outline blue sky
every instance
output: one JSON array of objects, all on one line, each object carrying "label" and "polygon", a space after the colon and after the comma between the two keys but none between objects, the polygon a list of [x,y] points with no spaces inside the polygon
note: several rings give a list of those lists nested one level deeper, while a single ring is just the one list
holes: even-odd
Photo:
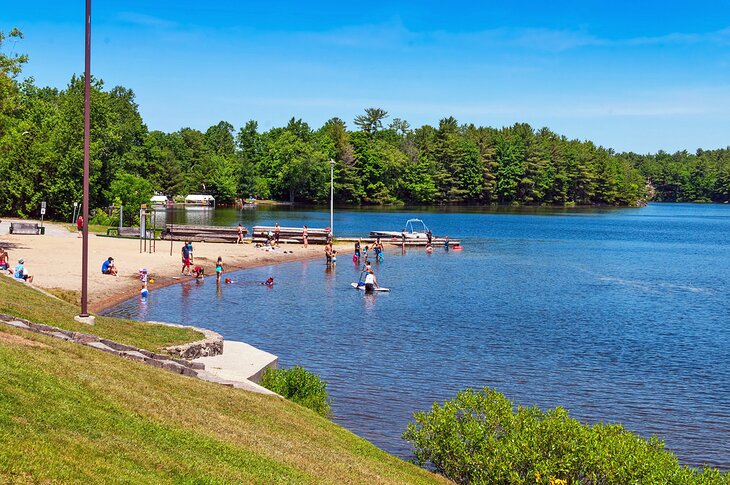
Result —
[{"label": "blue sky", "polygon": [[[171,132],[185,126],[203,130],[223,119],[237,127],[254,118],[263,130],[284,124],[294,115],[316,128],[334,115],[352,125],[353,118],[368,107],[380,107],[414,125],[437,124],[440,117],[455,116],[460,122],[499,127],[525,121],[537,128],[545,126],[570,138],[587,139],[619,151],[648,152],[721,148],[730,145],[730,2],[613,1],[431,2],[262,2],[112,1],[95,0],[92,15],[92,73],[109,87],[120,85],[133,89],[147,127]],[[35,77],[37,84],[65,88],[73,73],[83,73],[84,1],[39,1],[3,3],[0,13],[0,31],[17,26],[26,34],[20,45],[3,47],[31,56],[23,74]]]}]

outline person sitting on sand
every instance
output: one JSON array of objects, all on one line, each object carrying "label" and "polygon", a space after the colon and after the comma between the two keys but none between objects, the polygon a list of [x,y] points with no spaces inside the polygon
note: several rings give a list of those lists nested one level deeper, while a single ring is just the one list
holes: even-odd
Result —
[{"label": "person sitting on sand", "polygon": [[108,259],[103,262],[101,269],[102,273],[105,274],[109,275],[118,276],[117,272],[118,273],[114,263],[114,259],[110,256]]},{"label": "person sitting on sand", "polygon": [[14,277],[29,282],[27,283],[32,283],[33,279],[33,276],[27,273],[24,267],[24,259],[20,259],[18,263],[15,268]]},{"label": "person sitting on sand", "polygon": [[11,275],[12,273],[11,269],[10,271],[9,257],[8,253],[3,249],[5,248],[0,247],[0,270],[7,270]]}]

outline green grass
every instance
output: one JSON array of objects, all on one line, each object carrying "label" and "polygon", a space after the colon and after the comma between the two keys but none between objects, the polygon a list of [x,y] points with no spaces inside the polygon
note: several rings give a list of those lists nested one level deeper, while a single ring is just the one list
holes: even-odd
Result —
[{"label": "green grass", "polygon": [[[102,234],[106,235],[107,231],[110,227],[116,227],[113,225],[104,225],[92,224],[88,226],[88,232],[96,234]],[[76,233],[78,230],[74,222],[73,224],[62,224],[70,232]]]},{"label": "green grass", "polygon": [[275,396],[260,395],[188,378],[88,348],[16,329],[0,326],[0,483],[19,482],[104,483],[114,481],[141,483],[434,483],[446,480],[386,453],[309,410]]},{"label": "green grass", "polygon": [[56,326],[63,329],[88,333],[152,351],[159,351],[168,346],[199,340],[204,337],[202,333],[189,329],[172,327],[141,322],[103,317],[97,317],[94,327],[74,321],[74,316],[78,315],[80,307],[48,297],[21,282],[5,277],[0,277],[0,312],[27,319],[33,322]]}]

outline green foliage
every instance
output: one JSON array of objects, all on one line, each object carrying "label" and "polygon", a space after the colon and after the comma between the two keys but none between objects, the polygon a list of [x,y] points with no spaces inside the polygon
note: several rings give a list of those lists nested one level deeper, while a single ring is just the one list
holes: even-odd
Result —
[{"label": "green foliage", "polygon": [[[310,203],[322,203],[329,199],[329,159],[334,159],[335,202],[353,204],[436,203],[566,205],[641,205],[653,194],[658,201],[730,201],[730,149],[653,155],[618,154],[587,141],[569,140],[544,128],[536,130],[524,122],[500,129],[461,124],[453,117],[442,118],[437,127],[426,125],[413,129],[406,120],[396,118],[384,129],[388,112],[380,108],[368,108],[354,120],[356,131],[350,131],[342,119],[332,118],[316,131],[300,119],[292,118],[285,127],[276,127],[260,134],[256,120],[249,120],[239,131],[223,120],[203,131],[185,127],[173,133],[149,132],[143,122],[132,90],[119,86],[106,90],[101,80],[91,80],[91,207],[105,207],[115,204],[112,184],[124,174],[146,179],[154,190],[172,197],[196,193],[212,193],[220,203],[232,202],[235,198],[252,196]],[[32,78],[20,83],[16,79],[28,57],[3,53],[8,40],[19,41],[23,35],[15,29],[7,37],[0,32],[0,169],[5,181],[0,187],[0,214],[37,216],[41,201],[48,201],[48,217],[68,218],[81,197],[83,146],[83,78],[73,76],[65,90],[35,87]]]},{"label": "green foliage", "polygon": [[119,218],[118,217],[118,212],[116,212],[116,217],[114,213],[109,214],[104,210],[100,209],[96,209],[93,214],[90,218],[89,224],[99,226],[114,226],[118,225]]},{"label": "green foliage", "polygon": [[364,132],[372,134],[382,129],[382,121],[389,116],[386,110],[378,108],[367,108],[365,111],[365,115],[360,115],[355,118],[354,123]]},{"label": "green foliage", "polygon": [[299,366],[287,369],[275,369],[269,368],[264,372],[260,384],[265,387],[296,403],[308,408],[325,418],[330,416],[331,401],[326,390],[326,382],[322,380],[315,374]]},{"label": "green foliage", "polygon": [[134,225],[138,223],[140,206],[143,204],[148,204],[153,194],[153,188],[151,182],[141,177],[135,175],[124,173],[120,173],[110,185],[109,197],[117,207],[120,205],[124,207],[123,216],[125,221],[125,225]]},{"label": "green foliage", "polygon": [[730,202],[730,148],[710,151],[699,150],[694,154],[683,151],[671,155],[662,151],[654,155],[639,155],[631,153],[618,155],[621,160],[636,167],[656,192],[655,199],[659,201],[674,202]]},{"label": "green foliage", "polygon": [[404,438],[412,444],[416,462],[420,465],[429,464],[456,483],[523,484],[581,483],[586,485],[639,483],[648,484],[730,484],[730,475],[708,468],[701,471],[680,466],[675,455],[664,449],[664,443],[655,437],[646,440],[627,431],[620,425],[585,425],[570,417],[567,411],[560,407],[544,412],[536,407],[517,407],[502,394],[489,388],[476,391],[470,389],[458,393],[455,399],[440,405],[434,403],[431,412],[414,413],[415,422],[408,425]]}]

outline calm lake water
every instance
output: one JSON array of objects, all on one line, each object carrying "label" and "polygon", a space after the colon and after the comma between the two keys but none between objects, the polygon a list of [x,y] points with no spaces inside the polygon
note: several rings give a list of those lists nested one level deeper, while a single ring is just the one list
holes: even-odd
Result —
[{"label": "calm lake water", "polygon": [[[378,281],[392,292],[367,296],[349,286],[360,275],[348,255],[341,255],[335,270],[326,268],[323,260],[258,268],[234,274],[235,283],[217,289],[213,278],[199,284],[192,282],[153,291],[147,303],[132,299],[107,313],[118,316],[207,326],[229,339],[242,340],[279,356],[281,366],[302,365],[324,377],[333,400],[334,420],[389,452],[408,458],[410,446],[400,438],[414,410],[429,409],[434,401],[450,400],[458,390],[490,386],[520,404],[548,408],[561,405],[583,422],[617,422],[646,437],[656,433],[685,464],[730,467],[730,207],[717,205],[653,204],[645,208],[614,210],[554,210],[430,212],[408,211],[337,211],[334,226],[338,236],[365,236],[371,229],[400,230],[409,216],[423,218],[435,234],[461,238],[465,251],[387,250],[383,263],[375,266]],[[330,225],[328,211],[268,210],[239,211],[219,209],[213,213],[177,215],[177,221],[231,225],[274,224],[319,227]],[[271,275],[277,281],[274,289],[254,285]]]}]

